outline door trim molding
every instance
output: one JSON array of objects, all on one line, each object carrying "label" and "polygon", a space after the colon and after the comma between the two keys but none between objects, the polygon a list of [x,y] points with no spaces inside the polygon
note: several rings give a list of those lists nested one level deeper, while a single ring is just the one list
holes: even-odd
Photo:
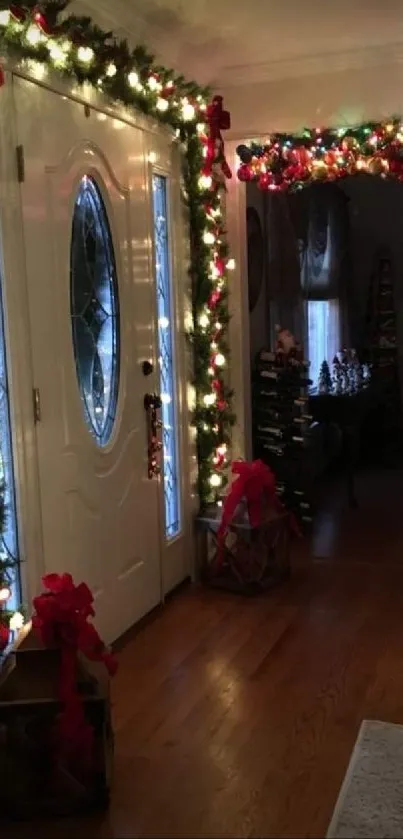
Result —
[{"label": "door trim molding", "polygon": [[20,186],[18,179],[15,151],[18,144],[12,72],[6,72],[2,95],[2,119],[0,123],[0,176],[2,191],[2,200],[0,204],[0,220],[2,240],[2,258],[1,263],[3,286],[5,340],[8,364],[8,376],[17,514],[17,520],[21,566],[22,597],[28,604],[37,591],[37,584],[44,572],[41,515],[36,437],[32,400],[34,386],[32,362],[30,325],[28,307],[26,263]]}]

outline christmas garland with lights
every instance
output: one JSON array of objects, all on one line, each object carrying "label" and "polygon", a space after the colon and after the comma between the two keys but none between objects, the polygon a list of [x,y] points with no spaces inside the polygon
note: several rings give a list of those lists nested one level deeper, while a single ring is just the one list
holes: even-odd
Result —
[{"label": "christmas garland with lights", "polygon": [[130,48],[126,40],[119,40],[110,32],[104,32],[90,18],[65,14],[69,0],[45,0],[39,3],[29,0],[11,5],[0,1],[0,48],[2,53],[17,61],[28,75],[40,66],[43,75],[50,69],[54,75],[83,84],[88,83],[118,105],[137,109],[156,118],[176,131],[184,152],[184,178],[190,221],[192,300],[192,322],[188,330],[193,349],[195,369],[193,419],[197,434],[199,496],[202,506],[216,499],[225,484],[232,424],[231,394],[226,384],[228,307],[227,273],[235,264],[229,258],[221,206],[221,198],[226,178],[231,175],[225,160],[221,130],[229,127],[229,114],[223,110],[221,97],[216,97],[208,106],[208,90],[157,64],[143,47]]},{"label": "christmas garland with lights", "polygon": [[304,130],[301,134],[273,134],[263,143],[253,142],[249,145],[238,145],[237,152],[241,164],[236,173],[242,182],[256,182],[259,188],[265,191],[295,190],[314,182],[334,181],[357,173],[366,173],[403,181],[403,118],[392,118],[382,123],[368,123],[352,128]]}]

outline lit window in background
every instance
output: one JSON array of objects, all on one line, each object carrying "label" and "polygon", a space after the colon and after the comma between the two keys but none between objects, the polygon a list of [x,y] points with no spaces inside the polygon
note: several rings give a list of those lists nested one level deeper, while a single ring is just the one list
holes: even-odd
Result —
[{"label": "lit window in background", "polygon": [[308,301],[307,308],[308,334],[308,356],[310,363],[309,376],[312,381],[312,387],[317,389],[321,365],[325,359],[331,367],[335,355],[340,349],[340,331],[339,300],[332,300]]}]

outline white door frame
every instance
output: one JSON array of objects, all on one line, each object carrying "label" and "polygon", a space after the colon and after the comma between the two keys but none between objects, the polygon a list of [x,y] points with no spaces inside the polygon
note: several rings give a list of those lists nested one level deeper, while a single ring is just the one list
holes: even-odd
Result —
[{"label": "white door frame", "polygon": [[[30,603],[37,592],[44,569],[38,462],[33,407],[33,379],[31,345],[28,305],[27,280],[20,186],[18,179],[16,150],[18,141],[17,137],[13,91],[13,74],[27,79],[64,96],[143,130],[145,137],[162,138],[172,147],[176,137],[172,131],[140,113],[119,106],[115,107],[89,85],[73,89],[67,83],[51,78],[50,82],[35,78],[35,74],[26,72],[9,62],[5,74],[5,85],[1,88],[2,116],[0,123],[0,174],[1,182],[0,225],[2,245],[0,268],[2,272],[5,340],[8,364],[8,378],[20,555],[23,602]],[[185,518],[189,526],[189,574],[194,574],[193,543],[190,524],[194,505],[194,497],[188,482],[195,472],[195,454],[189,433],[183,444],[183,471],[185,483],[183,489]],[[182,307],[188,298],[189,288],[186,269],[182,267],[177,295],[183,297]],[[188,355],[178,334],[178,349],[181,355],[180,372],[189,371]],[[185,422],[187,399],[182,395]],[[176,258],[186,253],[182,243]],[[174,177],[179,178],[177,167]],[[186,376],[186,389],[190,379]]]},{"label": "white door frame", "polygon": [[18,181],[16,148],[17,140],[13,91],[12,73],[8,70],[5,75],[5,83],[0,92],[2,105],[0,124],[0,179],[1,187],[0,216],[2,247],[2,269],[5,341],[7,354],[10,412],[13,452],[19,543],[21,566],[22,599],[29,602],[44,571],[38,464],[33,407],[33,378],[25,254],[20,185]]},{"label": "white door frame", "polygon": [[233,407],[236,418],[232,439],[233,451],[233,459],[240,458],[252,459],[252,429],[249,320],[248,285],[247,237],[246,228],[246,187],[237,178],[236,173],[239,163],[235,150],[241,140],[226,142],[226,154],[233,176],[227,183],[226,224],[230,257],[235,259],[235,270],[231,272],[229,292],[230,319],[229,340],[231,360],[230,369],[230,386],[234,390]]}]

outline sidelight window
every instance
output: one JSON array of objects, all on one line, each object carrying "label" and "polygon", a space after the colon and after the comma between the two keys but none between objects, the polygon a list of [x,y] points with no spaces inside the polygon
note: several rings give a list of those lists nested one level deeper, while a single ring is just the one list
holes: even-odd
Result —
[{"label": "sidelight window", "polygon": [[165,524],[165,532],[168,539],[175,537],[180,531],[180,499],[177,431],[176,419],[177,415],[176,395],[177,391],[175,371],[174,346],[174,328],[172,296],[170,245],[167,212],[167,180],[164,176],[153,174],[153,198],[157,304],[160,389],[162,404],[163,438],[163,465]]}]

